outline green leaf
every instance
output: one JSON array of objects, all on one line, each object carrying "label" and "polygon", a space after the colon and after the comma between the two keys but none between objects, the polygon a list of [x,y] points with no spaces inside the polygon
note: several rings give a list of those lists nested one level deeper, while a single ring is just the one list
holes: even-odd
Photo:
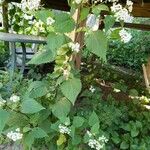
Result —
[{"label": "green leaf", "polygon": [[122,28],[118,28],[114,30],[111,32],[110,38],[113,39],[120,39],[120,37],[119,33],[121,29]]},{"label": "green leaf", "polygon": [[14,126],[25,127],[23,126],[28,125],[29,121],[28,123],[28,118],[24,115],[19,113],[13,112],[11,112],[10,116],[7,122],[7,125],[11,127]]},{"label": "green leaf", "polygon": [[62,92],[66,98],[67,98],[72,102],[70,103],[74,104],[77,97],[81,90],[81,86],[82,87],[80,79],[76,78],[72,78],[72,79],[67,80],[62,83],[60,87]]},{"label": "green leaf", "polygon": [[66,142],[67,139],[66,138],[64,134],[60,134],[59,139],[57,141],[57,145],[59,146]]},{"label": "green leaf", "polygon": [[92,8],[92,12],[96,15],[100,15],[101,11],[109,11],[109,7],[107,5],[103,4],[98,4],[100,5],[97,5]]},{"label": "green leaf", "polygon": [[28,89],[29,93],[29,97],[34,98],[42,97],[43,96],[47,94],[48,92],[47,87],[47,83],[43,81],[35,81],[30,84]]},{"label": "green leaf", "polygon": [[8,120],[10,115],[7,111],[0,109],[0,133],[1,135],[2,131],[4,128]]},{"label": "green leaf", "polygon": [[136,127],[133,127],[131,131],[131,136],[134,137],[138,136],[139,132],[138,128],[137,130]]},{"label": "green leaf", "polygon": [[90,8],[88,7],[86,8],[82,8],[80,15],[80,20],[78,21],[82,21],[87,18],[88,14],[89,14]]},{"label": "green leaf", "polygon": [[75,116],[73,120],[73,126],[77,128],[81,127],[83,124],[85,119],[83,117]]},{"label": "green leaf", "polygon": [[98,123],[99,123],[99,119],[96,113],[93,111],[89,118],[89,122],[88,122],[90,126],[92,126]]},{"label": "green leaf", "polygon": [[38,20],[39,19],[45,23],[47,23],[47,19],[48,17],[52,17],[53,15],[52,11],[43,9],[44,10],[39,10],[35,12],[35,16]]},{"label": "green leaf", "polygon": [[68,39],[65,35],[61,34],[57,34],[53,32],[51,32],[48,36],[48,41],[47,39],[48,47],[48,48],[52,50],[54,54],[55,52],[56,54],[56,50],[62,46],[64,44],[68,42]]},{"label": "green leaf", "polygon": [[112,140],[115,144],[119,144],[120,142],[120,138],[117,136],[111,138]]},{"label": "green leaf", "polygon": [[65,33],[73,31],[75,26],[75,22],[74,21],[69,14],[65,13],[59,13],[61,14],[57,14],[55,18],[55,20],[54,27],[56,32]]},{"label": "green leaf", "polygon": [[46,108],[43,107],[43,106],[33,99],[29,98],[29,99],[22,102],[21,107],[21,112],[28,114],[31,114],[36,113]]},{"label": "green leaf", "polygon": [[55,104],[52,108],[52,112],[55,116],[61,120],[62,119],[66,118],[70,111],[71,105],[71,103],[65,98],[62,99],[56,103]]},{"label": "green leaf", "polygon": [[123,141],[120,146],[120,149],[128,149],[129,148],[129,144],[124,141]]},{"label": "green leaf", "polygon": [[110,15],[107,15],[104,20],[105,28],[106,33],[108,30],[114,26],[115,22],[115,17]]},{"label": "green leaf", "polygon": [[48,136],[46,132],[42,129],[38,127],[34,128],[33,129],[31,132],[31,133],[34,138],[43,138],[47,136]]},{"label": "green leaf", "polygon": [[37,65],[46,63],[54,61],[56,54],[55,54],[49,49],[47,50],[45,50],[34,55],[33,58],[26,64],[33,64]]},{"label": "green leaf", "polygon": [[92,134],[98,134],[99,132],[99,130],[100,126],[98,121],[97,123],[92,126],[91,131]]},{"label": "green leaf", "polygon": [[25,149],[29,149],[30,150],[34,142],[34,138],[31,132],[27,132],[29,133],[24,134],[23,141],[23,148]]},{"label": "green leaf", "polygon": [[88,50],[93,53],[96,54],[96,55],[104,60],[106,60],[106,53],[108,45],[107,44],[107,39],[103,31],[97,31],[93,32],[87,35],[85,39],[85,42]]}]

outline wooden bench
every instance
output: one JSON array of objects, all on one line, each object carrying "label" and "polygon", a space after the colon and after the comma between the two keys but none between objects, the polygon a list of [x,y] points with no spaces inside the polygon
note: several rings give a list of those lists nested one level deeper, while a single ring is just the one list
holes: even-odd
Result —
[{"label": "wooden bench", "polygon": [[[10,55],[11,57],[10,63],[10,67],[13,73],[17,66],[17,58],[19,55],[22,60],[21,67],[21,71],[23,74],[25,67],[26,63],[26,59],[28,59],[30,57],[29,54],[33,55],[34,54],[34,50],[31,48],[32,49],[26,48],[26,44],[29,43],[38,45],[39,44],[46,44],[47,42],[47,38],[38,36],[26,35],[21,35],[17,34],[7,33],[0,32],[0,39],[1,41],[5,41],[9,42]],[[16,43],[20,43],[21,44],[21,48],[17,48],[16,45]]]}]

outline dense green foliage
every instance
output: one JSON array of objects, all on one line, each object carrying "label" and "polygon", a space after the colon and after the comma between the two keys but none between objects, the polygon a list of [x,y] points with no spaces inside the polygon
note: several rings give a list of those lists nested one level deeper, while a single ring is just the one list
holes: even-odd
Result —
[{"label": "dense green foliage", "polygon": [[[136,90],[126,86],[123,81],[119,81],[115,84],[111,83],[107,85],[100,77],[100,73],[93,61],[88,62],[92,55],[99,65],[100,60],[106,61],[106,57],[108,46],[108,42],[112,39],[119,39],[127,44],[131,38],[131,34],[126,31],[123,27],[112,30],[111,29],[115,21],[115,11],[111,11],[105,3],[95,5],[94,1],[90,6],[84,4],[88,1],[81,1],[67,0],[71,8],[70,13],[42,9],[34,11],[30,11],[29,7],[25,10],[19,9],[17,13],[12,17],[11,22],[13,30],[17,32],[26,34],[31,33],[47,36],[47,43],[28,63],[28,65],[39,66],[37,65],[54,62],[53,72],[41,75],[31,72],[30,77],[28,75],[24,76],[20,74],[4,71],[0,72],[0,129],[1,139],[6,139],[22,145],[24,150],[30,150],[34,149],[39,150],[43,149],[56,150],[89,150],[93,148],[97,150],[114,149],[148,150],[150,146],[150,139],[149,135],[150,129],[148,125],[150,113],[149,108],[150,100],[146,97],[140,97],[140,94]],[[89,14],[91,9],[95,17],[99,20],[98,15],[103,11],[108,11],[108,15],[105,19],[105,30],[100,30],[98,25],[97,27],[88,25],[80,28],[79,22],[72,17],[78,8],[81,8],[80,21],[86,19]],[[70,33],[74,31],[79,34],[84,31],[84,41],[85,45],[80,45],[76,39],[71,39]],[[89,54],[85,60],[80,69],[77,65],[80,57],[77,57],[82,54],[82,50]],[[120,8],[126,11],[127,15],[131,19],[129,8],[131,4]],[[104,95],[102,86],[106,88],[110,88],[114,91]],[[119,101],[115,100],[114,93],[125,94],[119,97]],[[107,73],[102,75],[107,78],[108,72]],[[31,26],[28,27],[28,21],[30,21]],[[128,102],[124,100],[126,94]],[[120,20],[122,26],[124,20]],[[35,32],[29,32],[31,28]],[[12,7],[12,11],[17,10]],[[19,24],[15,21],[19,20]],[[24,30],[20,28],[26,27]],[[85,74],[84,70],[87,70]]]},{"label": "dense green foliage", "polygon": [[150,53],[149,54],[150,42],[150,33],[145,31],[131,30],[131,32],[133,36],[131,41],[127,44],[125,44],[119,41],[113,41],[110,43],[110,47],[107,54],[108,62],[111,64],[123,67],[134,70],[138,71],[142,70],[142,64],[147,62],[147,58],[149,57]]}]

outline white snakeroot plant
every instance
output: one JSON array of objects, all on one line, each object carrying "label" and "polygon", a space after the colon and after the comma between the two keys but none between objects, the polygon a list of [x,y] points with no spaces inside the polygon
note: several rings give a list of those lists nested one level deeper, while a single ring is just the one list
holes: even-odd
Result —
[{"label": "white snakeroot plant", "polygon": [[121,38],[121,41],[125,43],[127,43],[131,40],[132,36],[130,32],[129,34],[124,28],[121,30],[120,30],[119,34]]},{"label": "white snakeroot plant", "polygon": [[11,101],[15,103],[20,101],[20,97],[14,94],[10,97],[10,101]]},{"label": "white snakeroot plant", "polygon": [[20,129],[18,127],[15,131],[11,131],[7,133],[7,137],[15,142],[15,141],[20,140],[22,139],[23,135],[24,134],[20,133]]},{"label": "white snakeroot plant", "polygon": [[59,127],[59,132],[63,134],[68,134],[69,135],[71,131],[67,126],[60,124]]}]

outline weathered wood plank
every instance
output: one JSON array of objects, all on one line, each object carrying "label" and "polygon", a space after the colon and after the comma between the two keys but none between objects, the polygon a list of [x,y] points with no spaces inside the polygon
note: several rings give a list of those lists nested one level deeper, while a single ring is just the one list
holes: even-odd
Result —
[{"label": "weathered wood plank", "polygon": [[42,44],[46,44],[47,40],[47,38],[38,36],[28,35],[15,34],[9,33],[0,32],[0,40],[4,41],[13,42],[18,42],[22,43],[20,42],[27,43],[31,43]]}]

